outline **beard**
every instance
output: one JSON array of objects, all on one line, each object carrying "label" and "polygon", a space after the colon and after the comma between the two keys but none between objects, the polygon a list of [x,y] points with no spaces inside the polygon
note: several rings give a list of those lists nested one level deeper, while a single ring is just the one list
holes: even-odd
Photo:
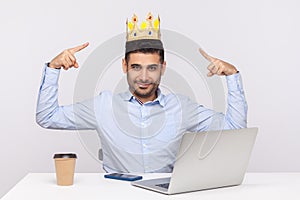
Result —
[{"label": "beard", "polygon": [[[158,88],[159,84],[153,83],[147,83],[135,82],[136,86],[133,92],[137,97],[144,98],[148,98],[152,96],[152,95],[156,93],[156,91]],[[143,84],[147,84],[147,87],[141,87],[140,88],[139,83]]]},{"label": "beard", "polygon": [[127,81],[130,90],[133,95],[140,99],[152,99],[152,97],[156,98],[156,91],[157,91],[160,84],[161,78],[161,74],[158,75],[158,74],[153,78],[152,79],[150,78],[146,80],[143,80],[139,78],[134,78],[130,76],[130,73],[127,73]]}]

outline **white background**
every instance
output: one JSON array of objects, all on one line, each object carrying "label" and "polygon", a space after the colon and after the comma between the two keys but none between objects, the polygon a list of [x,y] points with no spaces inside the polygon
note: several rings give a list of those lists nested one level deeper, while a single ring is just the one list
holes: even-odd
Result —
[{"label": "white background", "polygon": [[[15,0],[0,0],[0,57],[1,77],[0,81],[1,103],[1,112],[0,151],[1,155],[0,176],[0,198],[28,172],[54,172],[54,167],[52,157],[55,152],[76,152],[79,158],[76,167],[76,172],[96,172],[101,171],[101,164],[94,159],[84,148],[76,132],[68,131],[58,131],[42,129],[35,122],[35,107],[43,65],[64,49],[75,46],[87,41],[91,44],[88,48],[76,55],[81,65],[89,54],[106,40],[125,31],[125,19],[131,17],[134,12],[142,19],[150,10],[155,15],[160,14],[162,28],[176,31],[190,38],[211,54],[234,64],[242,73],[249,109],[248,126],[259,126],[259,133],[249,166],[248,171],[255,172],[300,172],[300,145],[299,110],[300,94],[297,88],[299,84],[300,20],[300,3],[296,0],[263,0],[241,1],[236,0],[218,1],[214,0],[206,1],[173,1],[169,0],[161,1],[123,1],[119,0],[101,1],[92,0],[82,1],[67,1],[57,0],[45,1],[29,0],[25,1]],[[79,70],[71,70],[67,72],[63,71],[60,78],[60,104],[66,104],[72,103],[74,86]]]}]

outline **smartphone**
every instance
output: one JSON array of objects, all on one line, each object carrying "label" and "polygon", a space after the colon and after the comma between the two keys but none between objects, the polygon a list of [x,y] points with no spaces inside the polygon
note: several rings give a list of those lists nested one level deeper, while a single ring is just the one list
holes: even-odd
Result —
[{"label": "smartphone", "polygon": [[119,180],[128,181],[132,181],[141,180],[142,178],[142,176],[129,174],[115,173],[111,173],[109,174],[105,174],[104,177],[107,178]]}]

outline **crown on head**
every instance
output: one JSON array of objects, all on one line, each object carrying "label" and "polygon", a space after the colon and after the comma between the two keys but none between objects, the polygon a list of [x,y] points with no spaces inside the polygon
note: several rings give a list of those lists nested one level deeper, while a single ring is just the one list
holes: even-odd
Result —
[{"label": "crown on head", "polygon": [[138,17],[134,14],[132,18],[132,21],[128,22],[128,19],[126,22],[127,27],[126,28],[126,38],[128,42],[131,41],[145,39],[153,39],[160,40],[160,35],[161,37],[160,30],[160,20],[159,16],[153,21],[153,15],[149,12],[146,18],[146,21],[142,21],[142,22],[140,25],[140,27],[138,27]]}]

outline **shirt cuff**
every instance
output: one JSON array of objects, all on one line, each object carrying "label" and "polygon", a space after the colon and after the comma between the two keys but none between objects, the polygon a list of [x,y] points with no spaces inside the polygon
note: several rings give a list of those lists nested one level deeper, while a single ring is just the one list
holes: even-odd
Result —
[{"label": "shirt cuff", "polygon": [[229,91],[243,91],[242,79],[240,73],[241,72],[239,72],[228,76],[226,76],[227,86]]},{"label": "shirt cuff", "polygon": [[48,67],[48,64],[50,63],[46,63],[44,67],[43,78],[43,83],[51,85],[55,85],[57,84],[59,79],[60,69],[56,69]]}]

